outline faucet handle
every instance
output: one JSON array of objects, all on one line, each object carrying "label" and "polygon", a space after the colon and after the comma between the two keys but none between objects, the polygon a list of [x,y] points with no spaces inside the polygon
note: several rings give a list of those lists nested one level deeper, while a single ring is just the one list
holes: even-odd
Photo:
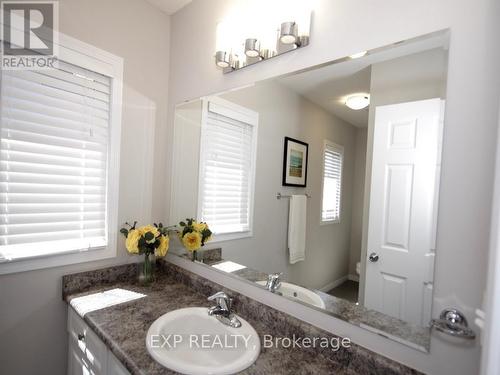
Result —
[{"label": "faucet handle", "polygon": [[283,272],[278,272],[280,273],[272,273],[268,275],[268,280],[279,280],[280,278],[283,274]]},{"label": "faucet handle", "polygon": [[280,277],[284,274],[281,272],[279,273],[273,273],[268,275],[268,279],[266,285],[266,287],[269,291],[274,292],[281,286],[281,284]]},{"label": "faucet handle", "polygon": [[231,307],[231,305],[232,299],[224,292],[220,291],[208,297],[208,301],[215,301],[217,305],[226,310],[229,311]]}]

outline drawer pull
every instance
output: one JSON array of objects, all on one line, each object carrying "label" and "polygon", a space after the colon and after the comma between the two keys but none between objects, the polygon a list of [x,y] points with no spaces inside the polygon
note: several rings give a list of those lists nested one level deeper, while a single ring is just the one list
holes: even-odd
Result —
[{"label": "drawer pull", "polygon": [[77,336],[79,341],[84,341],[85,339],[85,334],[81,333],[80,332]]}]

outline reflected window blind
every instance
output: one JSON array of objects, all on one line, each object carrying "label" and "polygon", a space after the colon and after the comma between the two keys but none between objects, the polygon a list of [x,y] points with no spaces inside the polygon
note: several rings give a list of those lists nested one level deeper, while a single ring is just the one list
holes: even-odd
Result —
[{"label": "reflected window blind", "polygon": [[208,110],[207,120],[204,128],[202,141],[200,187],[201,219],[208,223],[215,234],[220,234],[250,231],[251,191],[252,187],[253,151],[254,126],[218,113]]},{"label": "reflected window blind", "polygon": [[31,71],[3,71],[1,85],[0,202],[0,254],[8,260],[100,247],[107,245],[106,216],[107,167],[110,118],[110,78],[60,60],[58,69]]},{"label": "reflected window blind", "polygon": [[343,147],[329,142],[325,142],[324,153],[323,186],[322,207],[321,218],[323,222],[337,222],[340,220],[341,198],[342,171],[343,157]]}]

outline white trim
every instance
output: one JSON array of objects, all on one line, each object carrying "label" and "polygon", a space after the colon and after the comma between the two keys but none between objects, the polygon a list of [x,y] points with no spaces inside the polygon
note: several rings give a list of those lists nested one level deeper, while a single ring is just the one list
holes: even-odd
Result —
[{"label": "white trim", "polygon": [[339,286],[348,280],[348,275],[345,275],[325,285],[321,288],[319,290],[323,292],[327,292]]},{"label": "white trim", "polygon": [[5,274],[93,261],[115,257],[117,252],[118,217],[119,178],[122,111],[123,67],[123,58],[117,56],[75,39],[59,33],[59,48],[58,59],[113,78],[112,80],[110,126],[107,177],[107,243],[106,247],[43,256],[37,258],[21,259],[0,263],[0,275]]},{"label": "white trim", "polygon": [[208,115],[209,102],[208,98],[204,97],[205,98],[201,98],[202,104],[201,120],[200,133],[200,139],[198,161],[198,181],[197,204],[196,210],[197,214],[197,218],[201,219],[202,195],[202,189],[201,182],[204,172],[202,161],[203,147],[203,139],[205,135]]},{"label": "white trim", "polygon": [[348,280],[356,282],[360,283],[359,282],[359,275],[351,274],[348,275]]},{"label": "white trim", "polygon": [[349,275],[342,276],[342,277],[327,284],[321,288],[319,290],[323,292],[327,292],[339,286],[345,282],[349,280],[352,281],[359,282],[359,277],[358,275],[348,274]]},{"label": "white trim", "polygon": [[241,232],[225,233],[220,234],[214,233],[214,239],[210,242],[215,243],[245,238],[253,237],[253,225],[255,198],[255,180],[257,156],[258,124],[259,114],[249,109],[226,100],[213,96],[215,97],[202,97],[202,104],[200,143],[199,161],[198,184],[197,213],[197,218],[202,219],[201,206],[202,208],[202,190],[201,181],[204,174],[203,165],[201,158],[203,154],[203,140],[208,118],[208,114],[209,110],[245,123],[246,124],[253,126],[252,143],[252,168],[250,172],[249,215],[249,229]]},{"label": "white trim", "polygon": [[[320,225],[338,224],[341,222],[342,212],[343,184],[344,154],[344,147],[341,145],[332,141],[326,139],[323,141],[322,158],[321,193],[320,210],[319,214],[320,218]],[[323,220],[323,208],[324,186],[325,162],[325,152],[328,146],[333,149],[337,151],[342,154],[341,173],[340,189],[339,210],[339,214],[338,219],[330,220]]]},{"label": "white trim", "polygon": [[246,123],[246,124],[254,126],[254,128],[258,128],[258,122],[259,116],[258,112],[254,111],[242,106],[221,98],[216,96],[212,97],[205,97],[201,99],[209,104],[207,110],[216,113],[218,113],[224,116]]},{"label": "white trim", "polygon": [[212,244],[228,241],[241,239],[254,237],[253,236],[253,231],[251,230],[249,231],[237,232],[233,233],[215,234],[214,233],[213,238],[210,242]]}]

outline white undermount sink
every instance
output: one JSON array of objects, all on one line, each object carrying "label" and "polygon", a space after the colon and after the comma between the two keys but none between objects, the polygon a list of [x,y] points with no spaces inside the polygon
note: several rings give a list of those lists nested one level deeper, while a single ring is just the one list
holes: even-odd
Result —
[{"label": "white undermount sink", "polygon": [[[290,299],[296,300],[318,307],[324,309],[326,305],[319,295],[312,291],[303,287],[290,283],[285,282],[281,282],[280,286],[275,291],[281,294],[281,295]],[[256,281],[257,284],[265,286],[268,281]]]},{"label": "white undermount sink", "polygon": [[246,321],[238,316],[242,324],[240,328],[233,328],[220,322],[215,316],[209,316],[207,307],[194,307],[176,310],[165,314],[158,318],[149,328],[146,339],[147,350],[154,359],[162,365],[172,370],[185,374],[208,374],[212,375],[233,374],[243,370],[254,363],[260,352],[260,339],[254,328]]}]

